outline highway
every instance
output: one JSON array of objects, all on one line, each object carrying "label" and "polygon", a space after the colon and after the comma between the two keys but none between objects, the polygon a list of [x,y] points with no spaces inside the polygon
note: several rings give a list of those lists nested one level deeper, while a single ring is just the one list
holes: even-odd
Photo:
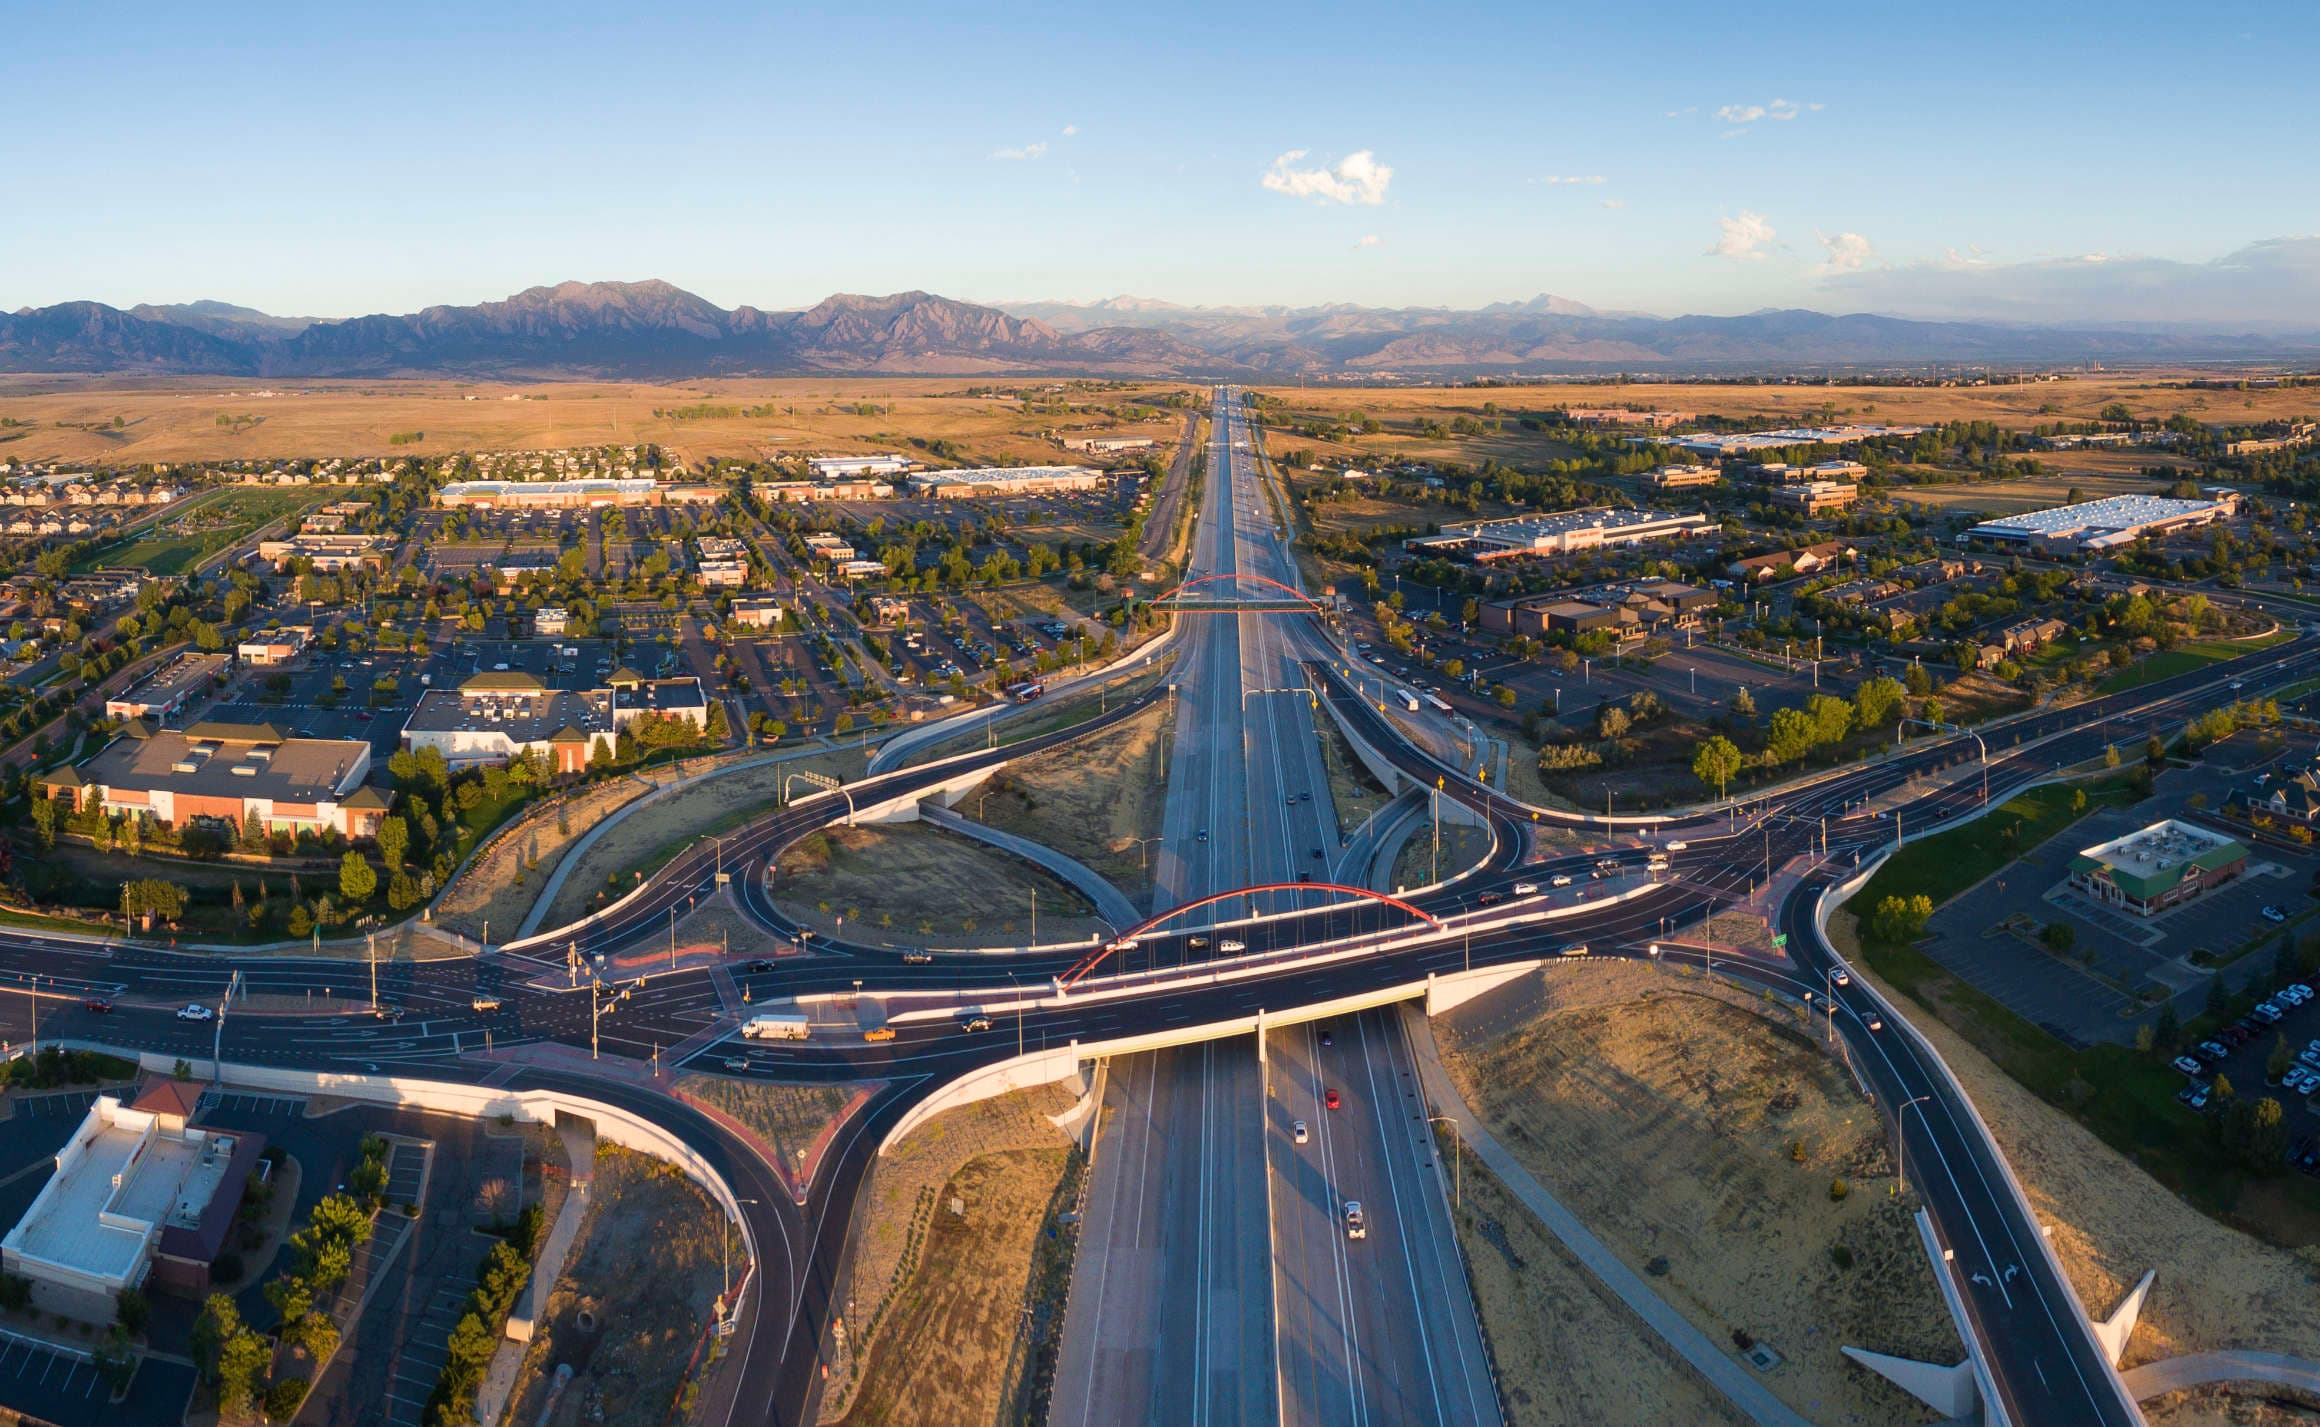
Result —
[{"label": "highway", "polygon": [[[1244,1040],[1126,1058],[1112,1067],[1053,1399],[1087,1425],[1263,1421],[1275,1417],[1270,1257],[1266,1232],[1261,1081],[1254,1043]],[[1156,900],[1165,908],[1251,883],[1271,847],[1251,835],[1249,783],[1258,774],[1243,736],[1244,618],[1200,616],[1179,635],[1170,773],[1157,857]],[[1195,574],[1233,573],[1246,537],[1226,421],[1212,422],[1207,475],[1190,556]]]},{"label": "highway", "polygon": [[[1244,691],[1312,682],[1410,776],[1483,813],[1499,842],[1487,865],[1457,888],[1415,898],[1437,917],[1518,880],[1572,872],[1579,886],[1497,909],[1566,911],[1548,924],[1492,925],[1382,954],[1284,964],[1159,995],[1089,996],[1116,973],[1219,958],[1227,936],[1262,954],[1415,923],[1402,911],[1353,904],[1237,927],[1188,927],[1145,935],[1136,951],[1023,1014],[1028,1039],[1089,1043],[1316,1004],[1451,971],[1552,954],[1566,941],[1631,955],[1802,859],[1807,882],[1781,906],[1790,963],[1730,962],[1729,974],[1807,989],[1829,968],[1810,926],[1812,898],[1860,857],[1985,805],[2069,764],[2236,697],[2260,695],[2302,678],[2320,642],[2308,633],[2269,651],[2005,725],[1982,766],[1972,735],[1927,736],[1896,757],[1843,768],[1765,799],[1662,823],[1657,836],[1687,841],[1660,878],[1644,875],[1642,840],[1617,853],[1623,876],[1592,883],[1589,856],[1525,862],[1528,824],[1578,816],[1525,808],[1407,745],[1338,671],[1345,659],[1299,615],[1187,616],[1176,726],[1202,764],[1197,802],[1167,810],[1171,837],[1191,829],[1162,900],[1296,874],[1336,832],[1302,701]],[[884,1130],[936,1087],[1015,1052],[1011,1037],[963,1035],[943,1021],[905,1023],[887,1044],[834,1039],[751,1045],[750,1073],[805,1081],[883,1079],[887,1088],[846,1128],[799,1208],[749,1149],[647,1088],[491,1058],[541,1042],[637,1064],[691,1038],[695,1055],[730,1056],[734,1042],[706,1040],[736,1010],[707,970],[625,973],[610,1015],[592,1018],[590,989],[566,989],[566,951],[632,955],[665,937],[668,912],[711,889],[719,857],[747,890],[773,852],[843,810],[843,798],[787,808],[672,862],[616,913],[472,959],[380,967],[380,997],[400,1018],[233,1011],[221,1027],[174,1020],[173,1006],[220,997],[230,970],[221,958],[16,930],[0,932],[0,1034],[22,1043],[37,1005],[40,1035],[205,1059],[215,1039],[230,1062],[511,1084],[565,1083],[682,1126],[744,1196],[762,1270],[735,1347],[731,1421],[795,1423],[811,1419],[848,1215]],[[1407,1059],[1385,1032],[1348,1016],[1325,1048],[1277,1026],[1268,1049],[1274,1105],[1248,1037],[1113,1068],[1114,1102],[1091,1191],[1089,1239],[1120,1244],[1117,1224],[1097,1233],[1096,1203],[1148,1204],[1155,1227],[1127,1249],[1156,1254],[1159,1314],[1122,1323],[1152,1352],[1141,1408],[1128,1390],[1117,1420],[1427,1420],[1487,1420],[1441,1384],[1472,1375],[1455,1333],[1435,1334],[1452,1264],[1424,1268],[1432,1227],[1418,1131],[1386,1112]],[[1906,1105],[1896,1132],[2016,1422],[2136,1422],[1964,1100],[1887,1009],[1858,984],[1840,991],[1839,1027],[1886,1111]],[[814,991],[948,989],[983,997],[1072,971],[1073,954],[939,955],[920,965],[889,949],[832,945],[737,978],[756,1002]],[[1228,453],[1213,456],[1199,562],[1255,570],[1270,538],[1251,468]],[[242,962],[247,988],[274,997],[366,998],[369,974],[359,963],[290,957]],[[1320,1176],[1281,1154],[1279,1122],[1319,1075],[1356,1092],[1327,1124]],[[952,772],[1080,736],[1102,720],[1001,751],[865,780],[848,790],[859,800],[906,795]],[[1351,1196],[1380,1215],[1359,1256],[1323,1254],[1318,1213]],[[1106,1391],[1102,1345],[1073,1370],[1067,1332],[1065,1385]],[[1120,1127],[1140,1104],[1148,1127],[1140,1144]],[[1309,1304],[1353,1303],[1333,1319]]]}]

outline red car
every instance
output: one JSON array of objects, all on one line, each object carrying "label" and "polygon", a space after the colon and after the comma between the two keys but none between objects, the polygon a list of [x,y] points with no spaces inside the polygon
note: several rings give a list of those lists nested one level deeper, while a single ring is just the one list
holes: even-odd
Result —
[{"label": "red car", "polygon": [[84,1009],[93,1013],[110,1013],[113,1009],[112,1003],[108,1000],[97,998],[86,998],[83,1003]]},{"label": "red car", "polygon": [[1341,1104],[1339,1092],[1334,1087],[1326,1090],[1324,1098],[1325,1107],[1333,1111],[1339,1109]]}]

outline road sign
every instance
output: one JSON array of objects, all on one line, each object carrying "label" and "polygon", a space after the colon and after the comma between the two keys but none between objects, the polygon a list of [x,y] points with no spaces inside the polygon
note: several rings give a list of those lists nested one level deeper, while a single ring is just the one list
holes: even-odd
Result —
[{"label": "road sign", "polygon": [[1788,941],[1787,935],[1784,933],[1780,934],[1775,934],[1772,938],[1772,944],[1776,947],[1785,947]]}]

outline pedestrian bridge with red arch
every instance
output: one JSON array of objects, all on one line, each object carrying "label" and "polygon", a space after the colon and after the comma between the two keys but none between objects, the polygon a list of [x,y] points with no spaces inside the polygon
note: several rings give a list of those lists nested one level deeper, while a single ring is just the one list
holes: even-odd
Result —
[{"label": "pedestrian bridge with red arch", "polygon": [[1264,612],[1324,613],[1326,607],[1286,584],[1260,575],[1241,573],[1214,573],[1189,580],[1149,601],[1152,606],[1177,612],[1241,613]]},{"label": "pedestrian bridge with red arch", "polygon": [[[1189,913],[1223,902],[1281,892],[1332,894],[1375,903],[1403,912],[1442,931],[1443,923],[1425,910],[1394,896],[1363,887],[1325,882],[1293,882],[1260,884],[1219,892],[1169,909],[1128,930],[1081,961],[1061,977],[1061,985],[1067,989],[1092,972],[1113,954],[1115,950]],[[1331,910],[1326,906],[1305,909],[1312,911]]]}]

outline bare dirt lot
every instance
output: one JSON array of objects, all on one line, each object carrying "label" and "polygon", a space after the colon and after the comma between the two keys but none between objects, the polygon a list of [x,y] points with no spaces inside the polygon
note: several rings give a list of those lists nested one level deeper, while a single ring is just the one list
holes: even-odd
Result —
[{"label": "bare dirt lot", "polygon": [[[914,442],[944,442],[970,463],[1056,463],[1068,454],[1044,433],[1068,426],[1073,436],[1119,433],[1155,438],[1164,456],[1183,426],[1180,411],[1133,425],[1081,410],[1060,416],[1004,397],[967,397],[964,389],[986,384],[964,378],[716,380],[674,386],[585,382],[309,381],[262,396],[246,381],[43,377],[0,377],[0,413],[36,427],[11,453],[33,460],[132,462],[342,455],[432,456],[455,452],[659,443],[690,465],[705,458],[909,450]],[[1071,383],[1062,396],[1075,405],[1155,404],[1173,393],[1199,391],[1194,383]],[[417,432],[423,439],[390,445],[389,436]],[[219,416],[263,418],[219,426]]]},{"label": "bare dirt lot", "polygon": [[1749,1420],[1714,1391],[1566,1251],[1486,1168],[1470,1158],[1465,1165],[1459,1232],[1480,1317],[1499,1375],[1510,1427],[1658,1427],[1671,1423],[1743,1427]]},{"label": "bare dirt lot", "polygon": [[[684,1372],[720,1292],[723,1216],[692,1182],[671,1166],[610,1145],[599,1145],[588,1209],[564,1272],[547,1299],[538,1333],[527,1351],[505,1422],[562,1427],[659,1427],[678,1418]],[[576,1371],[546,1419],[541,1418],[554,1368],[568,1362]],[[584,1332],[577,1319],[584,1310],[594,1317],[594,1328]]]},{"label": "bare dirt lot", "polygon": [[634,778],[623,777],[593,784],[552,805],[531,811],[521,822],[503,831],[463,872],[436,910],[435,921],[465,935],[480,936],[486,923],[496,922],[511,935],[535,901],[547,874],[561,851],[616,809],[651,791],[652,785]]},{"label": "bare dirt lot", "polygon": [[[2158,1273],[2122,1364],[2128,1367],[2204,1350],[2237,1349],[2277,1352],[2320,1361],[2320,1319],[2311,1311],[2320,1282],[2320,1250],[2277,1248],[2210,1218],[2172,1193],[2071,1118],[2034,1095],[1932,1015],[1911,1017],[1948,1062],[1986,1120],[2043,1222],[2053,1226],[2052,1242],[2081,1301],[2093,1314],[2107,1314],[2147,1269]],[[1841,910],[1831,920],[1830,941],[1860,969],[1853,917]],[[2194,1403],[2170,1410],[2173,1423],[2268,1420],[2205,1413]],[[2308,1182],[2286,1175],[2273,1182],[2282,1194],[2309,1194]]]},{"label": "bare dirt lot", "polygon": [[1897,1195],[1883,1124],[1796,1011],[1773,1008],[1705,978],[1610,965],[1554,968],[1536,982],[1528,1008],[1513,994],[1476,1003],[1474,1015],[1453,1017],[1443,1033],[1444,1061],[1468,1101],[1529,1170],[1715,1342],[1747,1334],[1785,1359],[1764,1381],[1794,1408],[1819,1423],[1925,1421],[1928,1414],[1910,1398],[1841,1357],[1841,1343],[1940,1361],[1955,1361],[1957,1340],[1910,1218],[1914,1202]]},{"label": "bare dirt lot", "polygon": [[[637,873],[668,858],[696,839],[727,831],[776,806],[785,780],[801,772],[815,772],[852,782],[861,776],[866,762],[860,749],[842,749],[806,757],[763,764],[715,777],[641,807],[611,827],[583,852],[560,888],[542,925],[555,926],[583,915],[626,891]],[[801,781],[792,790],[801,797],[816,790]]]},{"label": "bare dirt lot", "polygon": [[960,802],[958,811],[992,827],[1033,840],[1079,860],[1109,879],[1140,906],[1149,902],[1152,885],[1149,860],[1135,840],[1158,835],[1173,739],[1166,705],[1157,705],[1101,734],[1049,750],[1008,766]]},{"label": "bare dirt lot", "polygon": [[1109,929],[1076,890],[1028,862],[960,835],[917,822],[826,830],[790,847],[776,865],[773,891],[783,913],[819,932],[849,940],[919,945],[929,938],[944,946],[1009,946],[1031,944],[1033,896],[1037,895],[1037,942],[1049,945],[1088,938]]},{"label": "bare dirt lot", "polygon": [[1429,885],[1455,876],[1487,855],[1490,848],[1490,837],[1483,829],[1445,822],[1440,827],[1440,847],[1438,858],[1431,824],[1422,824],[1408,839],[1396,860],[1391,885],[1400,888],[1415,888]]},{"label": "bare dirt lot", "polygon": [[688,1073],[677,1076],[673,1087],[681,1097],[708,1105],[735,1119],[773,1146],[789,1166],[796,1166],[798,1153],[807,1149],[847,1103],[853,1087],[827,1084],[791,1084]]},{"label": "bare dirt lot", "polygon": [[[1065,1172],[1069,1142],[1045,1117],[1070,1107],[1072,1094],[1052,1085],[949,1110],[913,1132],[879,1158],[857,1216],[843,1295],[853,1306],[842,1341],[854,1349],[832,1364],[821,1412],[824,1422],[927,1424],[1012,1421],[999,1412],[1016,1391],[1009,1370],[1035,1241]],[[969,1201],[964,1217],[947,1212],[953,1193]]]}]

